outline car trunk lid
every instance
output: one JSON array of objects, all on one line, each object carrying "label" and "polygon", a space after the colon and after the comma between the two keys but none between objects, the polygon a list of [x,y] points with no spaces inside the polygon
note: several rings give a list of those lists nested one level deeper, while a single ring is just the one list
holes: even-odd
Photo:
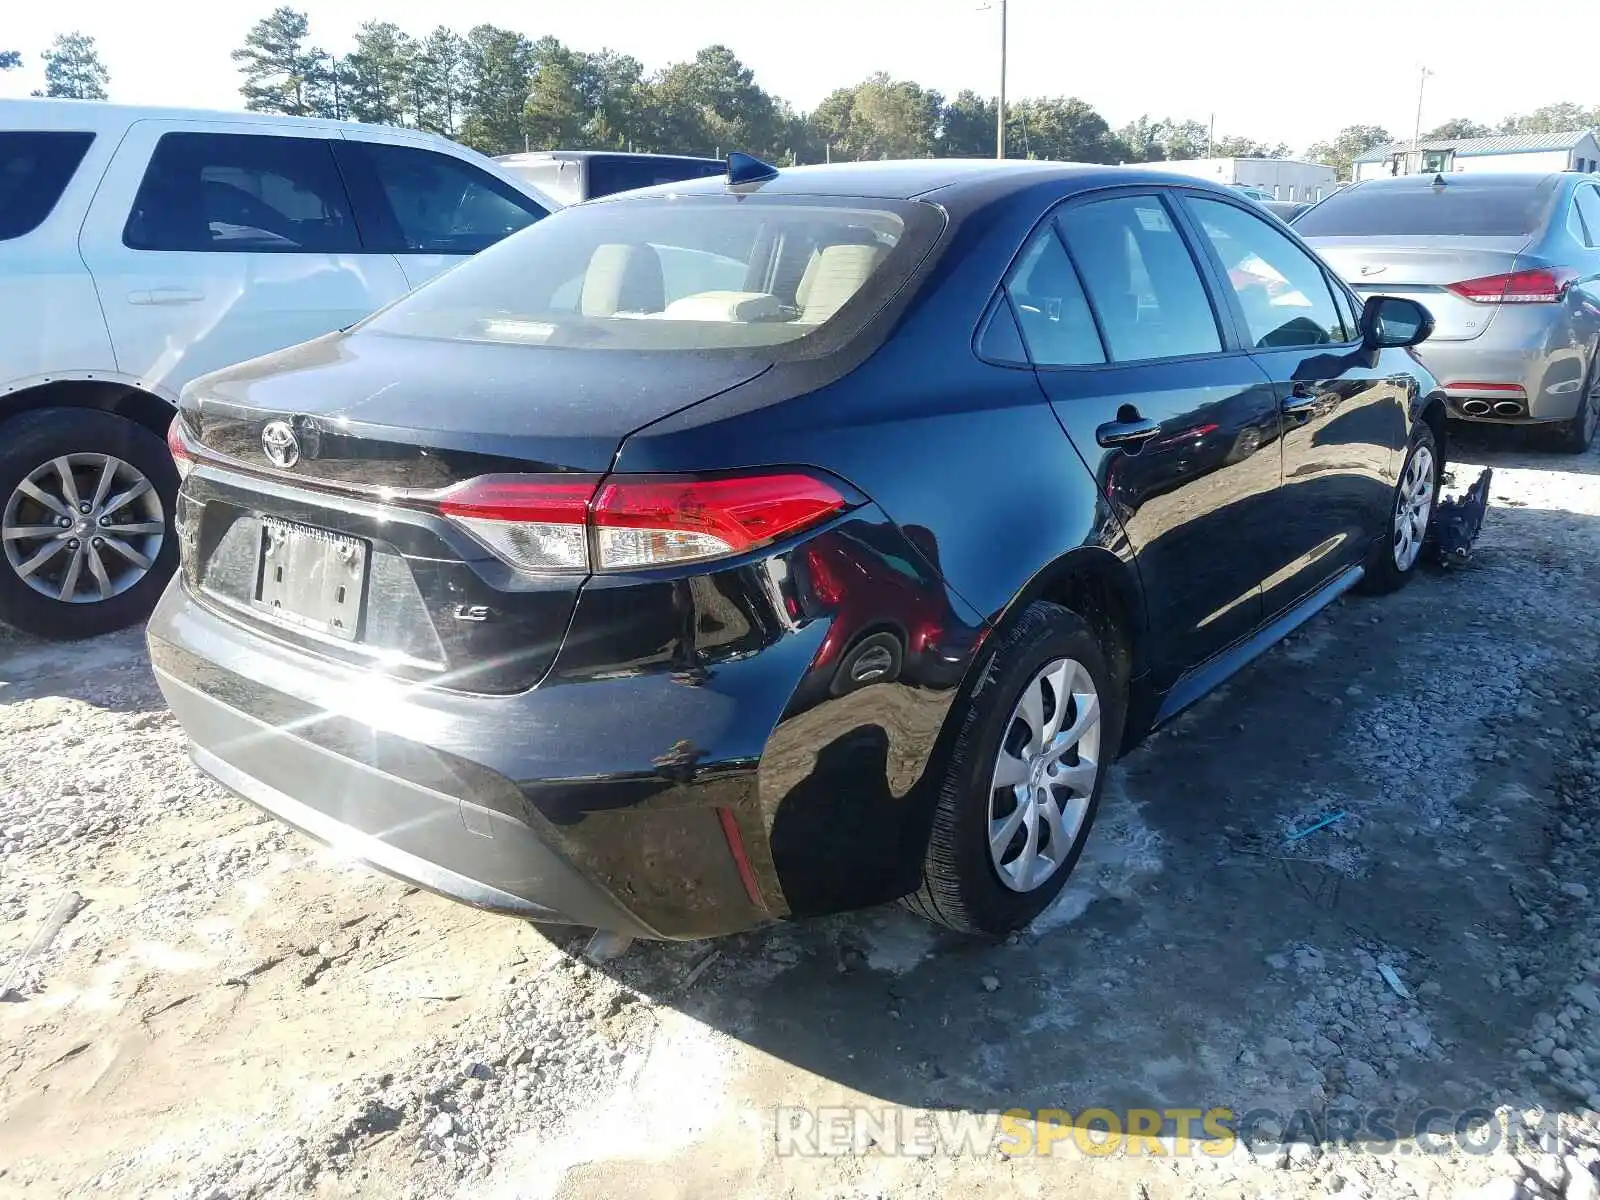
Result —
[{"label": "car trunk lid", "polygon": [[1405,297],[1423,304],[1436,320],[1432,341],[1466,341],[1480,336],[1491,326],[1499,306],[1471,301],[1448,290],[1451,285],[1478,278],[1508,274],[1523,264],[1522,256],[1528,237],[1450,237],[1421,242],[1413,237],[1350,236],[1311,238],[1307,241],[1335,271],[1362,296],[1385,295]]},{"label": "car trunk lid", "polygon": [[634,429],[753,378],[767,365],[746,356],[672,354],[672,370],[662,370],[661,356],[448,342],[360,333],[329,337],[204,378],[184,397],[177,451],[194,455],[179,508],[185,578],[192,590],[240,621],[316,652],[406,678],[470,691],[505,692],[533,686],[554,660],[588,567],[580,554],[569,570],[533,575],[514,570],[441,507],[439,498],[467,480],[502,475],[547,477],[568,490],[590,488],[609,470],[622,439]]}]

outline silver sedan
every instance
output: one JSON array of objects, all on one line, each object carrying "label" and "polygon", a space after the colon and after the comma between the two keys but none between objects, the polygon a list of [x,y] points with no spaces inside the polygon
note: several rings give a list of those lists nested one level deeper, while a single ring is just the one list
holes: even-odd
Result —
[{"label": "silver sedan", "polygon": [[1442,383],[1453,418],[1481,422],[1548,426],[1561,448],[1580,453],[1591,445],[1600,416],[1600,195],[1595,175],[1564,172],[1540,174],[1465,173],[1407,176],[1362,182],[1337,192],[1296,218],[1295,229],[1360,295],[1399,295],[1421,302],[1435,317],[1436,331],[1416,352]]}]

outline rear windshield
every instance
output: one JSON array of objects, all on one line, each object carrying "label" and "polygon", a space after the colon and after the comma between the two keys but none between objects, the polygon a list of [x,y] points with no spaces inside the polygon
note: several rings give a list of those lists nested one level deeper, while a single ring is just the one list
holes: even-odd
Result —
[{"label": "rear windshield", "polygon": [[93,141],[91,132],[0,132],[0,241],[21,237],[38,227],[53,209]]},{"label": "rear windshield", "polygon": [[406,336],[603,350],[676,351],[733,350],[801,343],[824,328],[853,333],[904,282],[943,228],[941,211],[925,204],[868,199],[742,196],[628,198],[566,209],[483,252],[369,319],[363,329]]},{"label": "rear windshield", "polygon": [[722,161],[706,161],[597,156],[589,159],[587,195],[592,198],[645,187],[725,174],[727,169]]},{"label": "rear windshield", "polygon": [[1525,236],[1539,228],[1548,212],[1555,179],[1500,179],[1451,176],[1441,188],[1423,177],[1397,185],[1353,186],[1336,193],[1296,219],[1295,228],[1303,237],[1412,235]]}]

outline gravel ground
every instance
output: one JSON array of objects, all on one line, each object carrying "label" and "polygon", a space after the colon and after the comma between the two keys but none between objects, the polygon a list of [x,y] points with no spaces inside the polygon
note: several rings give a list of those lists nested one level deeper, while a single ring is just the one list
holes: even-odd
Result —
[{"label": "gravel ground", "polygon": [[[696,944],[639,945],[609,963],[583,961],[580,937],[477,914],[339,861],[224,794],[189,766],[134,633],[61,648],[0,636],[0,982],[0,1183],[0,1195],[254,1196],[1045,1196],[1266,1196],[1600,1198],[1600,812],[1600,456],[1574,459],[1471,444],[1464,457],[1496,465],[1495,508],[1470,568],[1425,577],[1397,597],[1341,603],[1119,764],[1086,859],[1053,910],[1004,946],[965,945],[891,908]],[[1173,1110],[1220,1107],[1255,1115],[1255,1144],[1225,1155],[1175,1154]],[[792,1122],[836,1105],[857,1108],[870,1129],[848,1153],[780,1154]],[[1167,1110],[1164,1142],[1095,1153],[1089,1108]],[[992,1142],[1002,1112],[1061,1109],[1053,1155],[1039,1155],[1031,1122],[1023,1143]],[[1438,1131],[1487,1119],[1493,1136],[1385,1140],[1430,1108]]]}]

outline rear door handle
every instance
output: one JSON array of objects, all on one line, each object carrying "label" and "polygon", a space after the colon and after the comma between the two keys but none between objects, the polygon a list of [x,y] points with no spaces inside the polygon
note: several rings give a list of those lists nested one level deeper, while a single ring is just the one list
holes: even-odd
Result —
[{"label": "rear door handle", "polygon": [[1138,418],[1131,420],[1121,420],[1104,423],[1096,429],[1096,441],[1104,448],[1132,447],[1136,449],[1161,432],[1161,424],[1150,419]]},{"label": "rear door handle", "polygon": [[192,289],[173,287],[162,287],[148,290],[131,292],[128,296],[128,302],[135,305],[152,306],[197,303],[203,300],[203,293]]}]

